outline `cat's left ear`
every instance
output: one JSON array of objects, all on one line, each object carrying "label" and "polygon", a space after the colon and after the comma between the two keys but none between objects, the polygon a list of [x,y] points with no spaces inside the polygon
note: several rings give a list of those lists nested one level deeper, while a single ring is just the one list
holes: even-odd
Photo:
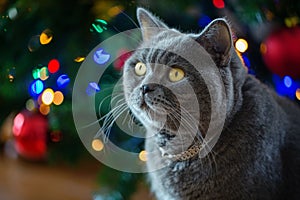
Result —
[{"label": "cat's left ear", "polygon": [[232,42],[232,36],[231,31],[229,25],[225,19],[220,18],[213,21],[204,29],[196,39],[206,50],[212,57],[218,67],[223,67],[228,65],[230,61],[231,55],[231,49],[233,45]]},{"label": "cat's left ear", "polygon": [[148,11],[142,8],[138,8],[137,11],[137,18],[141,28],[142,32],[143,40],[146,41],[147,41],[152,37],[160,32],[162,28],[163,29],[168,28],[164,23]]}]

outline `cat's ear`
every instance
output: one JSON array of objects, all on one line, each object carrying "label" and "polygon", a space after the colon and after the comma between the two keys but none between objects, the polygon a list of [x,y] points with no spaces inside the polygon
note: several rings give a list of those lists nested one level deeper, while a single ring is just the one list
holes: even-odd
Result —
[{"label": "cat's ear", "polygon": [[232,36],[231,31],[229,25],[225,19],[220,18],[213,21],[203,30],[196,40],[205,48],[207,52],[211,55],[218,67],[222,67],[227,66],[230,61],[231,56],[232,40]]},{"label": "cat's ear", "polygon": [[165,24],[156,17],[153,15],[148,11],[142,8],[138,8],[137,11],[137,18],[142,31],[143,40],[147,42],[150,38],[158,33],[159,33],[160,29],[163,29],[168,28]]}]

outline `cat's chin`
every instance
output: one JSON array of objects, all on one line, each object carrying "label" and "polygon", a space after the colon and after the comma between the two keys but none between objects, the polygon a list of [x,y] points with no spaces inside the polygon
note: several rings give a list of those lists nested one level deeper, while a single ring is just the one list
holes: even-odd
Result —
[{"label": "cat's chin", "polygon": [[137,105],[135,106],[133,106],[130,108],[133,113],[138,120],[148,129],[156,130],[158,131],[162,129],[165,124],[167,118],[165,113],[159,112],[152,110],[149,106],[142,108]]}]

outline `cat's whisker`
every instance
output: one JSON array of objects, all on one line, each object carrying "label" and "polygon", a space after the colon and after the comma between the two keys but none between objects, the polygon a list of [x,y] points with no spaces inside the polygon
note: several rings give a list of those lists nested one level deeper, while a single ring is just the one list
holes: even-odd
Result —
[{"label": "cat's whisker", "polygon": [[125,102],[124,104],[122,104],[117,107],[104,116],[105,117],[104,120],[103,124],[100,130],[97,132],[96,137],[99,137],[100,134],[104,134],[105,137],[103,138],[105,139],[104,142],[107,142],[109,135],[111,129],[114,123],[123,112],[127,110],[127,107]]}]

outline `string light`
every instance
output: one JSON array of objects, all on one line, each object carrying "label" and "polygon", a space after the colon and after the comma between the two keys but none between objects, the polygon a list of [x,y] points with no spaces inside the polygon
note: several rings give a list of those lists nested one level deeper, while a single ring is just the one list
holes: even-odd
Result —
[{"label": "string light", "polygon": [[86,93],[90,96],[94,94],[99,91],[100,91],[100,88],[97,83],[93,82],[89,83],[87,88],[86,89]]},{"label": "string light", "polygon": [[48,68],[49,72],[53,74],[54,73],[55,73],[59,70],[60,66],[60,64],[58,60],[57,59],[53,59],[51,60],[50,60],[48,64]]},{"label": "string light", "polygon": [[32,70],[32,75],[34,79],[38,79],[40,77],[39,73],[40,75],[40,70],[36,68]]},{"label": "string light", "polygon": [[206,26],[212,21],[210,17],[206,15],[204,15],[200,17],[198,21],[198,25],[202,28]]},{"label": "string light", "polygon": [[48,79],[49,77],[49,73],[47,67],[42,67],[39,71],[39,78],[44,81]]},{"label": "string light", "polygon": [[53,104],[58,105],[62,104],[63,100],[64,100],[64,96],[62,92],[61,91],[57,91],[54,93]]},{"label": "string light", "polygon": [[248,44],[246,40],[241,38],[239,39],[235,42],[235,46],[238,51],[242,53],[244,53],[248,48]]},{"label": "string light", "polygon": [[146,160],[147,162],[147,152],[144,150],[142,150],[139,154],[139,158],[140,160],[145,162]]},{"label": "string light", "polygon": [[297,99],[300,101],[300,88],[297,89],[295,94]]},{"label": "string light", "polygon": [[41,80],[38,80],[34,81],[31,85],[31,94],[36,95],[40,94],[43,90],[44,89],[44,85],[42,81]]},{"label": "string light", "polygon": [[103,142],[99,139],[94,139],[92,142],[92,148],[96,151],[101,151],[104,147],[104,146]]},{"label": "string light", "polygon": [[63,88],[64,88],[69,84],[70,80],[70,78],[65,74],[63,74],[59,76],[56,82],[58,87],[62,89]]},{"label": "string light", "polygon": [[108,10],[108,15],[111,17],[113,17],[117,15],[122,12],[124,8],[121,6],[115,6],[111,8]]},{"label": "string light", "polygon": [[13,82],[14,78],[15,77],[11,74],[8,74],[8,78],[10,82]]},{"label": "string light", "polygon": [[225,5],[224,0],[213,0],[213,4],[216,8],[221,9],[225,7]]},{"label": "string light", "polygon": [[34,52],[34,51],[38,50],[41,45],[40,42],[40,38],[39,40],[40,36],[38,35],[34,35],[36,36],[32,36],[28,43],[28,49],[30,52]]},{"label": "string light", "polygon": [[105,29],[106,30],[108,29],[106,28],[107,22],[105,20],[101,19],[97,19],[93,22],[95,23],[92,23],[92,28],[90,28],[90,31],[93,32],[94,30],[98,33],[102,33]]},{"label": "string light", "polygon": [[50,105],[53,101],[54,97],[54,93],[52,89],[51,88],[47,88],[47,90],[46,88],[42,94],[41,99],[42,103],[46,105]]},{"label": "string light", "polygon": [[49,29],[45,29],[41,34],[39,39],[41,44],[44,45],[48,44],[52,41],[53,37],[52,31]]},{"label": "string light", "polygon": [[21,135],[20,134],[22,129],[23,123],[24,125],[25,118],[23,114],[21,113],[19,113],[19,115],[18,113],[14,119],[13,128],[13,132],[15,136]]},{"label": "string light", "polygon": [[284,80],[284,85],[288,88],[290,88],[292,84],[292,80],[291,77],[287,76],[285,76],[283,82]]},{"label": "string light", "polygon": [[35,108],[35,103],[33,99],[30,99],[26,101],[26,106],[25,106],[28,111],[33,111]]},{"label": "string light", "polygon": [[104,49],[100,48],[96,51],[95,52],[93,58],[96,63],[102,65],[106,63],[110,58],[110,55],[104,52]]},{"label": "string light", "polygon": [[74,59],[74,61],[79,63],[84,61],[85,59],[85,57],[78,57]]},{"label": "string light", "polygon": [[262,54],[266,54],[267,51],[267,47],[265,43],[261,43],[260,47],[260,51]]},{"label": "string light", "polygon": [[50,106],[49,105],[41,104],[39,108],[40,113],[44,115],[48,115],[50,111]]},{"label": "string light", "polygon": [[18,12],[16,8],[10,8],[8,11],[8,17],[12,20],[13,20],[17,17],[18,13]]},{"label": "string light", "polygon": [[50,133],[50,137],[52,142],[57,142],[61,141],[62,137],[62,135],[61,131],[57,130],[55,130]]}]

